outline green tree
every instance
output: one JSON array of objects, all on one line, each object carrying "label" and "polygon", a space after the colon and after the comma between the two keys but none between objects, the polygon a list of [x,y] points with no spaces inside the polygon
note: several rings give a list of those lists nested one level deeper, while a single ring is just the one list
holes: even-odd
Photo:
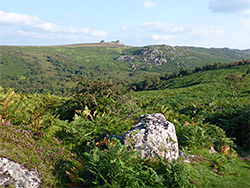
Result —
[{"label": "green tree", "polygon": [[242,85],[242,82],[246,81],[243,78],[237,74],[231,74],[226,77],[227,83],[230,88],[232,92],[232,97],[236,97],[239,93],[239,91]]},{"label": "green tree", "polygon": [[132,90],[123,82],[116,82],[112,83],[111,80],[108,82],[102,79],[95,80],[90,80],[83,77],[78,79],[76,87],[72,87],[71,95],[70,99],[66,101],[66,103],[59,107],[59,111],[63,111],[60,114],[60,119],[72,121],[76,113],[81,113],[87,109],[90,110],[90,116],[95,116],[97,112],[101,114],[104,113],[108,114],[110,113],[114,115],[117,114],[126,116],[131,113],[134,108],[136,104],[133,100],[132,95]]},{"label": "green tree", "polygon": [[181,66],[179,73],[179,75],[191,75],[193,73],[192,70],[186,69],[182,67]]}]

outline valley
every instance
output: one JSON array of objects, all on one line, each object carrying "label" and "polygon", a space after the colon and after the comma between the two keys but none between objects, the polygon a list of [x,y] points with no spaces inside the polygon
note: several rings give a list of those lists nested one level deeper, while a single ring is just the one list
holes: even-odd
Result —
[{"label": "valley", "polygon": [[36,92],[41,93],[53,93],[63,95],[67,94],[75,79],[79,77],[87,77],[90,79],[95,79],[100,78],[124,81],[128,83],[133,83],[145,80],[146,77],[159,76],[169,73],[177,72],[182,68],[194,70],[196,66],[203,66],[210,63],[230,63],[246,59],[250,59],[250,52],[246,50],[239,50],[223,48],[222,49],[212,48],[211,49],[192,47],[175,47],[164,45],[157,45],[141,47],[135,47],[127,46],[121,43],[111,42],[105,42],[101,43],[79,44],[72,45],[52,46],[1,46],[0,73],[0,84],[4,87],[10,87],[20,92],[32,93]]},{"label": "valley", "polygon": [[[174,47],[163,45],[157,45],[141,47],[133,47],[115,42],[103,42],[99,43],[56,46],[1,46],[0,79],[0,158],[4,161],[11,160],[23,168],[37,171],[40,187],[193,187],[249,187],[250,160],[249,156],[250,130],[249,118],[250,106],[249,90],[250,76],[250,50],[210,49],[194,47]],[[175,126],[179,150],[179,156],[177,160],[171,162],[161,157],[149,158],[140,158],[139,153],[127,147],[111,135],[122,135],[134,126],[144,115],[159,113]],[[10,177],[11,173],[0,174],[0,178]],[[7,185],[14,186],[12,182]]]}]

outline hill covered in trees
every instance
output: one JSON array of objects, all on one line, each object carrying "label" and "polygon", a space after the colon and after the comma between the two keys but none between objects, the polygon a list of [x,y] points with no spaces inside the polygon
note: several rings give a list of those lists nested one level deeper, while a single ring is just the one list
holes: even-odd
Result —
[{"label": "hill covered in trees", "polygon": [[65,95],[69,92],[69,88],[74,84],[74,79],[81,76],[93,79],[101,78],[125,81],[128,83],[132,83],[145,80],[146,76],[160,76],[179,71],[182,69],[194,69],[198,66],[203,66],[208,63],[214,63],[219,62],[223,64],[238,61],[245,59],[250,59],[250,52],[246,50],[238,50],[225,48],[219,49],[213,48],[209,49],[205,48],[187,47],[175,47],[164,45],[160,45],[140,47],[132,47],[116,43],[105,43],[81,44],[75,45],[53,46],[1,46],[0,73],[0,83],[3,87],[12,88],[16,91],[30,93],[38,92],[39,93],[51,93]]}]

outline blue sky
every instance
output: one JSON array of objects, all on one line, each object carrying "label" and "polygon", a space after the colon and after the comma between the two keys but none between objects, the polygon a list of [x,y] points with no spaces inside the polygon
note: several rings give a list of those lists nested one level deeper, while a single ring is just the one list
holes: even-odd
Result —
[{"label": "blue sky", "polygon": [[250,49],[250,0],[0,0],[0,45],[54,45],[80,43],[98,42],[102,40],[108,41],[121,40],[125,45],[140,46],[158,44],[164,44],[174,46],[224,47],[243,49]]}]

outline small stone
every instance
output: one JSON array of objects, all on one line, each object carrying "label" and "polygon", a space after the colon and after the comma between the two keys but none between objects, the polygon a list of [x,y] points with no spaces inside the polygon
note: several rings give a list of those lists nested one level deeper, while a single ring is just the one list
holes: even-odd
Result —
[{"label": "small stone", "polygon": [[214,148],[211,146],[209,149],[209,153],[211,153],[211,154],[216,152]]},{"label": "small stone", "polygon": [[184,153],[183,152],[179,152],[179,157],[180,155],[183,159],[184,157]]}]

